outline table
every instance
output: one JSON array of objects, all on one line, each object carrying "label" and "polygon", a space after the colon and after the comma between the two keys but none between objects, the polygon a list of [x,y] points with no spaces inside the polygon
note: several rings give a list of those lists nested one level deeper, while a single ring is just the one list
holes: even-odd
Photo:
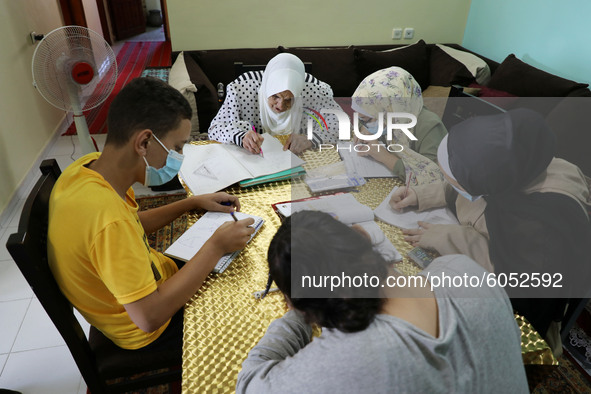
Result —
[{"label": "table", "polygon": [[[272,293],[262,300],[256,300],[251,293],[264,289],[268,278],[267,251],[270,242],[280,224],[280,220],[270,204],[311,196],[310,192],[302,180],[269,183],[248,188],[232,187],[225,191],[239,197],[244,212],[265,218],[265,223],[250,243],[222,274],[210,274],[200,289],[186,304],[184,314],[184,331],[182,393],[229,393],[234,392],[236,379],[242,363],[250,350],[261,338],[271,322],[285,313],[287,309],[282,294],[278,292]],[[515,315],[522,332],[522,351],[525,364],[557,365],[548,346],[525,319]],[[403,185],[399,180],[392,178],[371,178],[353,194],[359,202],[375,209],[396,185]],[[404,240],[400,229],[382,222],[376,221],[386,235],[405,258],[395,267],[404,274],[415,274],[421,269],[406,257],[406,253],[413,247]],[[303,156],[307,169],[339,161],[337,151],[306,151]],[[193,215],[188,218],[189,225],[197,220],[197,216]]]}]

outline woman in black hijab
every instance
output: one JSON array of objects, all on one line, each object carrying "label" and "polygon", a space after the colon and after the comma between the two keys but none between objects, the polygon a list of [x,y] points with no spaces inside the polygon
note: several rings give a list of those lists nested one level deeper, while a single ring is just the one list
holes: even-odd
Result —
[{"label": "woman in black hijab", "polygon": [[[455,126],[441,143],[438,154],[438,160],[449,186],[446,191],[448,202],[455,202],[452,207],[457,213],[460,225],[433,225],[420,222],[422,229],[405,231],[409,241],[420,246],[435,249],[441,254],[460,253],[468,254],[477,261],[493,270],[499,279],[507,282],[506,289],[516,310],[527,318],[541,335],[547,334],[552,321],[561,321],[568,299],[586,297],[590,282],[591,260],[586,248],[591,242],[591,229],[586,209],[590,201],[585,179],[576,166],[563,160],[554,158],[555,137],[539,114],[524,108],[497,115],[471,118]],[[435,207],[437,199],[427,187],[417,187],[404,199],[394,194],[391,204],[396,209],[418,204],[420,210]],[[452,186],[458,193],[453,193]]]}]

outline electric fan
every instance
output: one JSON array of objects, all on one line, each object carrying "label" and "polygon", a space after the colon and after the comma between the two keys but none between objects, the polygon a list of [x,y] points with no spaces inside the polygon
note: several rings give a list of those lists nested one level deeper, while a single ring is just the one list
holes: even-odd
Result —
[{"label": "electric fan", "polygon": [[73,112],[76,129],[81,148],[84,154],[97,151],[96,146],[90,136],[87,124],[83,112],[96,107],[106,100],[113,89],[117,78],[117,65],[114,52],[102,36],[90,29],[78,26],[65,26],[56,29],[47,34],[38,44],[33,55],[32,66],[33,84],[42,96],[52,105],[63,110]]}]

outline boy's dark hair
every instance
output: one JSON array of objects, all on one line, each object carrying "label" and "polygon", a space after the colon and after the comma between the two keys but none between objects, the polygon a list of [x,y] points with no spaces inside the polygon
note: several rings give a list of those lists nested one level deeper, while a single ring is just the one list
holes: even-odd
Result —
[{"label": "boy's dark hair", "polygon": [[178,127],[182,119],[191,119],[192,111],[188,102],[178,90],[159,79],[151,77],[143,77],[134,79],[119,92],[111,104],[108,113],[108,133],[106,143],[121,146],[127,142],[136,131],[150,129],[160,140],[170,131]]},{"label": "boy's dark hair", "polygon": [[[294,308],[302,312],[308,323],[315,323],[327,328],[335,328],[345,332],[363,331],[380,311],[384,301],[380,296],[381,283],[387,275],[387,262],[373,250],[370,241],[354,230],[325,213],[314,211],[303,211],[295,214],[285,220],[273,238],[268,251],[269,273],[279,288],[286,296]],[[370,286],[352,289],[343,287],[335,289],[326,297],[328,289],[297,288],[300,295],[302,290],[316,298],[292,297],[292,284],[299,286],[304,275],[319,277],[343,273],[352,277],[365,275],[379,278],[380,285],[376,287]]]}]

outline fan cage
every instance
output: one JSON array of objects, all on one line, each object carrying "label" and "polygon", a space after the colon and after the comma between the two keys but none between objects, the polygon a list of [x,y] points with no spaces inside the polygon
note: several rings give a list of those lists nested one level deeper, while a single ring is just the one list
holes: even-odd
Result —
[{"label": "fan cage", "polygon": [[[32,66],[33,84],[44,98],[50,103],[58,108],[68,111],[75,111],[77,106],[86,111],[96,107],[105,101],[115,86],[117,75],[117,65],[114,52],[102,36],[90,29],[78,26],[65,26],[56,29],[47,34],[38,44],[33,56]],[[89,63],[94,71],[94,76],[88,84],[82,85],[75,82],[71,74],[72,67],[80,60]]]}]

